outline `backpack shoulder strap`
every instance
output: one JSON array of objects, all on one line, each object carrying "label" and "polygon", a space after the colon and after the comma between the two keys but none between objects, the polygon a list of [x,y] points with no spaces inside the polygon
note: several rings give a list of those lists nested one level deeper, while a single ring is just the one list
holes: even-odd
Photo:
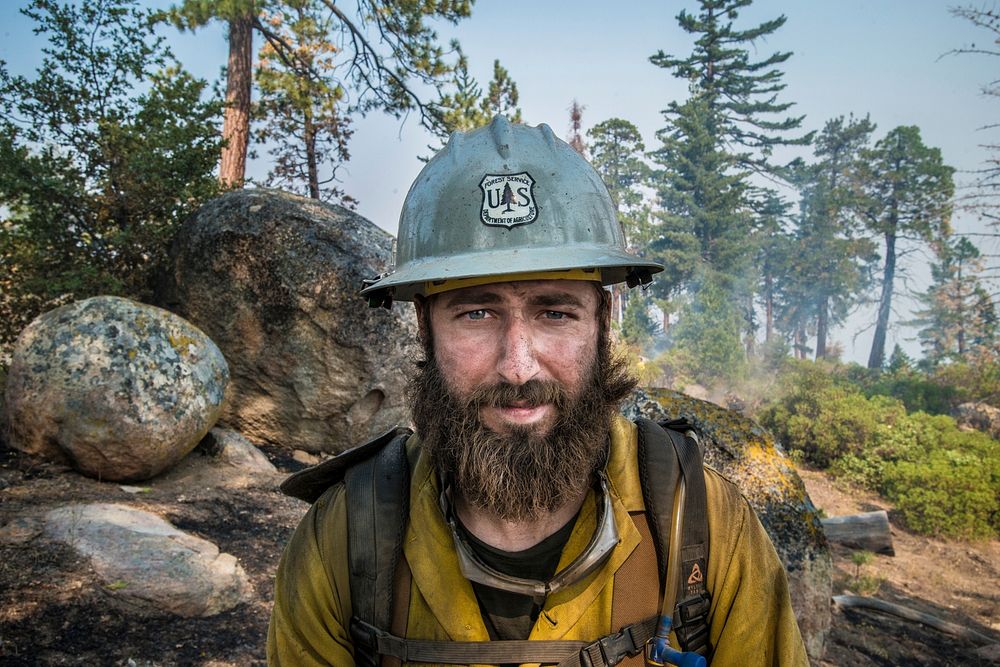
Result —
[{"label": "backpack shoulder strap", "polygon": [[665,578],[667,570],[666,555],[669,551],[670,525],[675,487],[681,475],[685,480],[687,496],[684,511],[684,520],[679,573],[681,594],[674,612],[674,629],[683,650],[697,652],[703,655],[708,651],[708,614],[710,599],[705,582],[709,549],[707,517],[707,498],[701,452],[693,428],[684,420],[675,420],[658,423],[640,417],[636,421],[639,437],[638,461],[641,487],[656,551],[659,570]]},{"label": "backpack shoulder strap", "polygon": [[372,457],[392,441],[400,439],[400,449],[412,431],[406,428],[396,427],[363,444],[344,451],[317,465],[306,468],[291,475],[281,483],[280,490],[286,495],[313,503],[330,487],[344,479],[347,469],[358,462]]},{"label": "backpack shoulder strap", "polygon": [[[372,455],[349,467],[345,473],[346,500],[350,509],[348,515],[348,538],[349,570],[353,616],[351,620],[352,635],[358,620],[377,629],[392,627],[394,580],[402,553],[404,536],[409,513],[409,464],[405,449],[406,436],[392,438]],[[378,665],[375,653],[368,654],[366,644],[356,642],[356,662],[361,667]]]}]

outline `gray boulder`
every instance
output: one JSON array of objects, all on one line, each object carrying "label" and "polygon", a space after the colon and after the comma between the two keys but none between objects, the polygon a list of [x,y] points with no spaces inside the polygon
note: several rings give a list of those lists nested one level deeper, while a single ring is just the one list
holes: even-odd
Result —
[{"label": "gray boulder", "polygon": [[1000,409],[984,402],[961,403],[955,410],[954,415],[957,423],[962,427],[981,431],[1000,441]]},{"label": "gray boulder", "polygon": [[158,488],[168,488],[180,495],[189,495],[193,489],[236,489],[249,487],[276,488],[285,475],[279,472],[264,454],[240,434],[230,430],[216,427],[209,432],[200,445],[172,469],[151,482],[151,486]]},{"label": "gray boulder", "polygon": [[5,390],[7,427],[11,446],[31,454],[69,463],[88,476],[106,480],[131,481],[148,479],[171,466],[192,450],[219,417],[228,376],[226,361],[214,343],[194,326],[168,311],[116,297],[96,297],[51,310],[30,323],[16,341]]},{"label": "gray boulder", "polygon": [[408,304],[398,304],[391,310],[370,308],[357,294],[363,282],[386,270],[391,254],[392,237],[347,209],[272,190],[239,190],[212,200],[182,226],[172,249],[172,271],[162,288],[161,303],[185,316],[208,333],[224,352],[232,372],[231,396],[221,421],[253,440],[312,452],[344,450],[409,419],[405,404],[406,373],[417,356],[415,319]]},{"label": "gray boulder", "polygon": [[787,571],[792,602],[808,653],[815,662],[823,656],[825,640],[831,625],[832,559],[817,511],[806,493],[804,485],[788,459],[775,445],[773,437],[751,420],[737,412],[666,389],[636,391],[624,406],[624,413],[631,418],[642,416],[656,420],[683,417],[696,427],[705,450],[705,462],[736,483],[755,510],[768,533]]},{"label": "gray boulder", "polygon": [[155,514],[117,504],[90,504],[61,507],[46,513],[45,530],[47,537],[67,543],[88,559],[108,591],[128,602],[169,612],[182,617],[200,617],[216,615],[252,598],[252,587],[243,569],[232,555],[223,553],[212,543],[182,532]]}]

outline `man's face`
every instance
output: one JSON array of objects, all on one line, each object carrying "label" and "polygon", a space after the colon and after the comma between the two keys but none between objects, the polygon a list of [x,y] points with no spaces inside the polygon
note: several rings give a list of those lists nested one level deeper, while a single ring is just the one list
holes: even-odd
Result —
[{"label": "man's face", "polygon": [[[459,399],[468,399],[477,389],[502,383],[519,386],[533,380],[558,384],[571,397],[578,396],[594,367],[598,335],[598,295],[593,283],[567,280],[544,280],[500,283],[461,289],[437,295],[428,305],[435,357],[440,371],[449,388]],[[512,401],[509,405],[480,407],[480,417],[484,425],[496,433],[509,434],[511,427],[530,428],[536,435],[546,435],[556,420],[556,407],[543,396]]]},{"label": "man's face", "polygon": [[527,521],[560,508],[584,490],[605,457],[610,421],[619,404],[635,385],[623,360],[612,358],[607,338],[607,308],[594,284],[558,280],[503,283],[441,293],[418,307],[426,357],[410,387],[414,424],[439,472],[451,481],[459,495],[472,506],[508,521]]}]

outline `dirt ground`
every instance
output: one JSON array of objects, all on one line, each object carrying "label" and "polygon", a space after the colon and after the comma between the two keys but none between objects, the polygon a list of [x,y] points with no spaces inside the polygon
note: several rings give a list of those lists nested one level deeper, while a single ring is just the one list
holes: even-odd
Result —
[{"label": "dirt ground", "polygon": [[874,555],[869,563],[858,567],[852,560],[853,549],[834,544],[834,595],[854,595],[849,586],[860,578],[866,578],[872,596],[950,621],[986,636],[993,642],[957,638],[931,628],[875,611],[848,609],[834,612],[833,626],[822,665],[1000,665],[1000,541],[971,543],[931,539],[909,533],[899,527],[892,505],[872,494],[837,483],[821,472],[801,469],[799,473],[814,504],[830,517],[879,510],[888,510],[895,556]]},{"label": "dirt ground", "polygon": [[[304,503],[283,497],[273,488],[218,489],[197,487],[180,493],[173,487],[152,482],[142,493],[129,493],[116,484],[90,480],[58,466],[34,464],[0,446],[0,665],[95,665],[152,667],[184,666],[225,667],[265,665],[264,646],[271,599],[272,578],[283,546],[306,508]],[[915,537],[893,527],[896,557],[877,556],[862,571],[874,580],[884,579],[876,596],[927,612],[988,635],[993,647],[980,648],[985,642],[956,639],[932,629],[868,611],[836,612],[824,665],[1000,665],[1000,542],[971,544],[945,542]],[[86,563],[68,548],[43,539],[36,517],[60,503],[97,501],[126,503],[158,513],[182,529],[209,540],[238,558],[256,588],[254,601],[208,619],[181,619],[125,605],[106,589]],[[819,472],[801,471],[812,498],[829,516],[889,507],[874,498],[835,486]],[[835,548],[835,593],[844,592],[854,573],[850,550]],[[278,451],[265,452],[285,472],[297,465]]]}]

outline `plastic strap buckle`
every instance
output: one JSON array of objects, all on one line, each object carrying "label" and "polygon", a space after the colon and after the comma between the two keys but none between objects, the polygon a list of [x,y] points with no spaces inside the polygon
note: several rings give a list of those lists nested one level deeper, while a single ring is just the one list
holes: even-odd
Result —
[{"label": "plastic strap buckle", "polygon": [[580,663],[582,667],[608,667],[616,665],[625,658],[637,655],[643,650],[645,643],[645,638],[636,636],[633,632],[640,624],[626,626],[618,633],[602,637],[580,651]]},{"label": "plastic strap buckle", "polygon": [[675,610],[674,619],[674,630],[683,650],[700,653],[708,646],[708,616],[710,605],[710,598],[705,592],[698,595],[690,597],[678,603]]}]

